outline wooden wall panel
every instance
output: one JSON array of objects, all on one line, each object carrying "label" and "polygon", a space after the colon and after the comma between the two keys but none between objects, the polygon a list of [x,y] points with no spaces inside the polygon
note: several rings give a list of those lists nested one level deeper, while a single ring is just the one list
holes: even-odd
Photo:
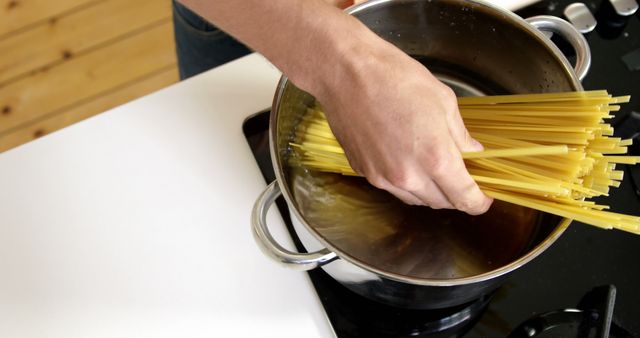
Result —
[{"label": "wooden wall panel", "polygon": [[175,63],[176,59],[173,42],[171,21],[167,19],[149,30],[122,40],[93,52],[81,55],[55,67],[40,71],[33,75],[0,87],[0,135],[16,128],[32,119],[41,117],[73,105],[78,102],[88,98]]},{"label": "wooden wall panel", "polygon": [[105,0],[0,0],[0,37],[18,30],[27,29],[34,25],[38,24],[55,16],[70,12],[79,11],[104,1]]},{"label": "wooden wall panel", "polygon": [[4,151],[169,85],[178,81],[171,16],[171,0],[0,0],[0,152]]},{"label": "wooden wall panel", "polygon": [[13,34],[0,40],[0,50],[2,54],[0,61],[0,85],[29,74],[43,67],[49,67],[77,55],[99,48],[123,38],[128,34],[134,34],[162,20],[167,20],[171,16],[170,1],[166,0],[107,0],[85,9],[62,16],[53,16],[45,23],[28,30]]}]

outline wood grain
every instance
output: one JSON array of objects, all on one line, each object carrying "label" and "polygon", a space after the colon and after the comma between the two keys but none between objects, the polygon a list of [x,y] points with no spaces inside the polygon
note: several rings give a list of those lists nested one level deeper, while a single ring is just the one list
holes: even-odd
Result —
[{"label": "wood grain", "polygon": [[149,26],[161,20],[167,20],[171,14],[171,1],[163,0],[106,0],[81,10],[75,11],[69,14],[51,17],[44,23],[30,29],[13,34],[0,40],[0,50],[2,54],[0,61],[0,85],[28,75],[39,69],[51,66],[97,48],[102,48],[107,44],[114,43],[130,34],[144,30]]},{"label": "wood grain", "polygon": [[165,87],[171,84],[176,83],[179,79],[177,67],[174,63],[155,72],[131,81],[120,87],[114,88],[105,93],[101,93],[93,97],[88,98],[83,102],[59,112],[49,117],[33,120],[29,123],[21,128],[0,137],[0,152],[7,150],[49,133],[90,117],[109,109]]},{"label": "wood grain", "polygon": [[177,69],[171,20],[171,0],[0,0],[0,152],[4,151],[92,116],[169,85],[178,81]]},{"label": "wood grain", "polygon": [[43,21],[48,20],[52,17],[70,12],[82,10],[105,0],[0,0],[0,37],[18,30],[28,28]]},{"label": "wood grain", "polygon": [[46,68],[28,77],[0,86],[0,137],[14,131],[31,120],[47,116],[114,88],[124,85],[132,80],[165,68],[176,63],[171,21],[166,19],[145,31],[125,38],[103,48],[84,54],[51,68]]}]

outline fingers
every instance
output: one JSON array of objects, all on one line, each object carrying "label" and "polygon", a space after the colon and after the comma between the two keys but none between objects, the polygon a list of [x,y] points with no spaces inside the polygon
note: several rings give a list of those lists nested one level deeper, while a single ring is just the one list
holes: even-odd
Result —
[{"label": "fingers", "polygon": [[446,105],[447,110],[446,121],[450,136],[457,149],[450,146],[447,152],[437,154],[435,158],[437,163],[432,168],[432,176],[456,209],[461,210],[473,215],[481,214],[487,211],[493,201],[481,192],[478,186],[468,173],[462,158],[460,152],[467,152],[482,151],[484,148],[479,142],[472,138],[465,126],[457,104],[457,100],[454,93],[447,87],[443,101]]},{"label": "fingers", "polygon": [[461,116],[457,108],[452,112],[447,115],[447,122],[451,136],[459,151],[462,152],[473,152],[482,151],[484,148],[481,143],[474,139],[472,137],[466,128],[463,121]]},{"label": "fingers", "polygon": [[448,175],[443,175],[437,178],[446,185],[447,190],[443,191],[434,180],[428,178],[426,174],[422,176],[421,184],[412,183],[408,184],[401,182],[392,183],[381,177],[369,181],[373,185],[389,192],[401,200],[406,204],[413,205],[423,205],[428,206],[434,209],[457,209],[473,215],[481,214],[487,211],[491,204],[492,200],[488,198],[481,192],[476,184],[466,171],[463,164],[463,173],[454,174],[460,170],[451,170],[452,175],[457,175],[459,180],[449,178]]},{"label": "fingers", "polygon": [[389,186],[386,190],[388,191],[401,200],[406,204],[410,205],[414,205],[421,206],[419,205],[424,205],[426,204],[422,201],[416,196],[411,193],[392,186]]},{"label": "fingers", "polygon": [[493,201],[483,193],[467,171],[459,151],[452,141],[448,147],[441,147],[437,154],[433,158],[434,163],[430,163],[428,169],[431,176],[447,197],[456,209],[466,212],[472,215],[482,214],[488,210]]},{"label": "fingers", "polygon": [[482,151],[483,147],[479,142],[472,138],[465,126],[457,105],[457,100],[454,93],[449,88],[446,95],[448,97],[445,100],[449,101],[449,108],[446,115],[447,124],[450,134],[460,152],[469,152]]},{"label": "fingers", "polygon": [[[407,204],[414,205],[425,205],[435,209],[457,209],[475,215],[486,212],[491,204],[492,200],[484,195],[467,171],[459,150],[451,137],[446,133],[437,138],[431,138],[427,144],[429,148],[420,156],[415,157],[415,162],[411,161],[403,165],[392,165],[390,171],[383,173],[378,172],[373,164],[364,165],[365,171],[358,170],[359,174],[364,174],[372,185],[389,192]],[[447,130],[443,120],[441,130]],[[352,163],[358,163],[354,159]]]},{"label": "fingers", "polygon": [[425,205],[429,206],[434,209],[456,209],[437,184],[432,180],[426,177],[423,182],[422,188],[410,192],[422,201]]},{"label": "fingers", "polygon": [[411,193],[407,191],[401,189],[394,186],[389,182],[385,179],[380,177],[376,179],[371,179],[367,177],[370,183],[376,187],[385,190],[389,192],[401,200],[406,204],[411,205],[424,205],[424,203],[417,197]]},{"label": "fingers", "polygon": [[[389,171],[380,173],[374,165],[369,163],[363,166],[365,170],[357,170],[359,174],[364,174],[372,185],[388,191],[408,205],[425,205],[435,209],[457,209],[472,215],[482,214],[488,210],[492,202],[480,189],[467,171],[458,146],[447,129],[446,121],[442,120],[438,129],[445,132],[438,135],[432,134],[428,141],[423,144],[425,152],[416,154],[413,161],[409,161],[402,165],[396,163],[388,167]],[[356,160],[349,160],[354,164],[358,164]],[[435,122],[434,126],[440,123]],[[355,165],[360,169],[360,165]]]},{"label": "fingers", "polygon": [[435,182],[425,175],[422,170],[407,170],[402,172],[397,172],[382,176],[367,176],[370,183],[378,188],[386,190],[407,204],[414,205],[423,205],[428,206],[434,209],[456,209]]}]

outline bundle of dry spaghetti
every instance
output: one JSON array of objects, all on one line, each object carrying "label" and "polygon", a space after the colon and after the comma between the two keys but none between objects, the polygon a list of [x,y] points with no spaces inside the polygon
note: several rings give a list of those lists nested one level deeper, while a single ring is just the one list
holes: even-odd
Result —
[{"label": "bundle of dry spaghetti", "polygon": [[[615,228],[640,235],[640,217],[604,211],[609,207],[586,199],[600,196],[608,196],[609,187],[619,187],[624,171],[615,169],[617,164],[640,164],[640,156],[622,156],[633,141],[613,137],[613,128],[604,121],[612,117],[611,112],[619,110],[619,103],[629,102],[629,96],[613,97],[604,90],[595,91],[475,97],[458,98],[460,112],[468,129],[473,137],[484,145],[485,151],[462,154],[468,170],[485,194],[497,199],[572,219],[606,229]],[[349,165],[343,150],[332,133],[321,108],[316,106],[309,109],[296,131],[296,142],[291,143],[294,155],[291,159],[291,164],[305,167],[309,169],[351,175],[356,175]]]}]

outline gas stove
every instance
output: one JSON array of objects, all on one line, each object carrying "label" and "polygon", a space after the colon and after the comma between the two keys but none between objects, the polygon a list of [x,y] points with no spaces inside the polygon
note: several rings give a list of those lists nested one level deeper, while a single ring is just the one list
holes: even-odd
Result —
[{"label": "gas stove", "polygon": [[[574,221],[560,239],[536,259],[512,273],[501,288],[470,303],[443,310],[414,310],[400,309],[373,302],[353,293],[335,281],[320,269],[308,272],[334,330],[339,338],[365,337],[638,337],[640,331],[640,237],[618,231],[605,231]],[[598,22],[595,29],[585,35],[592,51],[592,66],[583,83],[585,89],[606,89],[616,95],[631,95],[633,99],[618,112],[612,122],[618,136],[636,139],[635,145],[630,148],[634,155],[640,154],[640,14],[624,17],[617,14],[608,0],[584,2]],[[267,183],[275,179],[270,159],[268,141],[268,111],[263,111],[247,120],[244,125],[245,134]],[[640,216],[640,168],[625,166],[626,177],[621,186],[600,202],[610,205],[613,211]],[[542,1],[517,12],[522,17],[545,14],[560,16],[571,1]],[[292,228],[286,203],[280,199],[278,206],[298,249],[305,251]],[[574,57],[570,46],[554,36],[553,39],[572,62]]]}]

